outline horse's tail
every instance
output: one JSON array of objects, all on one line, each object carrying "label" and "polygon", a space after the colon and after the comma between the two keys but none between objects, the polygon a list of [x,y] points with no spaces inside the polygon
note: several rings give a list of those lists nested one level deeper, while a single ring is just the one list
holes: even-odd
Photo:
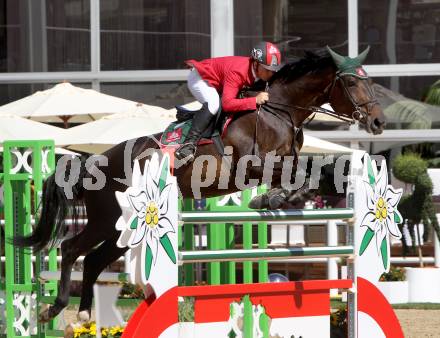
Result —
[{"label": "horse's tail", "polygon": [[64,220],[70,214],[75,226],[75,233],[78,229],[77,221],[79,214],[77,208],[81,203],[82,195],[84,188],[82,184],[84,176],[87,171],[81,160],[81,167],[78,181],[72,188],[73,198],[68,198],[65,193],[64,187],[58,185],[55,180],[56,172],[48,177],[43,186],[43,192],[41,202],[41,212],[36,226],[31,234],[26,236],[17,236],[12,239],[13,245],[20,247],[32,247],[34,252],[38,252],[47,247],[51,248],[55,247],[60,240],[64,237],[67,231]]}]

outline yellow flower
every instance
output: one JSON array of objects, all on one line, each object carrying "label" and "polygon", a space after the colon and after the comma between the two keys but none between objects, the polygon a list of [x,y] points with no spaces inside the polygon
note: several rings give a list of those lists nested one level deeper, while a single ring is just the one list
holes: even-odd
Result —
[{"label": "yellow flower", "polygon": [[89,334],[89,329],[87,327],[81,326],[82,327],[78,327],[74,328],[74,338],[78,338],[82,335],[85,334]]},{"label": "yellow flower", "polygon": [[110,328],[110,334],[114,336],[115,335],[123,332],[125,330],[122,327],[118,326],[113,326],[115,327]]},{"label": "yellow flower", "polygon": [[96,324],[94,323],[92,323],[90,327],[90,331],[89,334],[93,336],[96,336]]}]

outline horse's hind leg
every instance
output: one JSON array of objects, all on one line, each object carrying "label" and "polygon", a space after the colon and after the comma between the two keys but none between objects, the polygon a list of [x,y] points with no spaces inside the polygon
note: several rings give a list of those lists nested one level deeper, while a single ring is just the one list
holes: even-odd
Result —
[{"label": "horse's hind leg", "polygon": [[70,294],[71,274],[72,266],[80,255],[88,252],[95,246],[106,239],[99,236],[99,232],[96,232],[92,226],[88,225],[82,232],[75,236],[62,242],[61,247],[62,258],[61,263],[61,278],[59,284],[57,297],[56,298],[54,304],[40,314],[39,320],[44,323],[54,318],[68,305],[69,295]]},{"label": "horse's hind leg", "polygon": [[115,245],[119,236],[116,236],[103,242],[100,246],[88,254],[84,259],[83,276],[81,299],[78,316],[80,320],[85,321],[90,320],[93,292],[93,286],[101,272],[110,264],[123,255],[127,248],[120,248]]}]

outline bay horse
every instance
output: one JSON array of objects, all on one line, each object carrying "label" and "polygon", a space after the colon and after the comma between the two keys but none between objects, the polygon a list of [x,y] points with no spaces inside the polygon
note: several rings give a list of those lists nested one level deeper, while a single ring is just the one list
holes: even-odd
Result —
[{"label": "bay horse", "polygon": [[[381,133],[385,123],[383,112],[376,99],[369,80],[361,67],[368,50],[353,58],[340,56],[327,47],[319,52],[306,52],[304,57],[293,63],[286,64],[273,78],[267,88],[271,99],[257,110],[236,114],[223,138],[224,145],[232,147],[231,163],[234,170],[240,158],[250,154],[267,154],[274,150],[276,155],[283,157],[297,154],[302,145],[302,124],[321,105],[328,101],[341,118],[360,121],[368,132],[375,134]],[[83,166],[80,172],[78,183],[73,187],[73,198],[67,198],[65,191],[55,183],[56,172],[46,180],[43,190],[41,216],[36,227],[31,235],[13,239],[14,244],[20,247],[32,247],[35,252],[63,239],[66,232],[65,219],[78,203],[85,204],[88,220],[87,225],[72,237],[63,240],[61,244],[61,277],[55,302],[40,314],[40,321],[45,322],[55,317],[68,304],[71,269],[78,257],[84,255],[82,294],[78,316],[81,321],[90,319],[93,294],[93,285],[104,268],[124,254],[127,248],[117,248],[116,243],[120,233],[114,228],[121,211],[115,196],[115,191],[126,191],[127,185],[116,179],[125,177],[124,166],[128,149],[130,149],[128,158],[130,169],[135,158],[149,149],[159,150],[157,142],[159,134],[121,143],[104,153],[108,160],[108,166],[98,166],[107,179],[101,190],[86,190],[82,178],[93,179],[93,175]],[[209,186],[201,188],[201,198],[222,195],[238,191],[235,181],[238,172],[230,172],[225,189],[218,189],[219,181],[224,173],[221,166],[222,157],[213,143],[198,147],[195,162],[175,168],[174,174],[177,178],[180,191],[184,198],[195,197],[190,184],[193,170],[198,164],[197,158],[203,155],[210,155],[217,159],[217,166],[213,171],[216,179]],[[260,165],[245,168],[247,178],[262,179],[264,160]],[[274,171],[273,182],[279,182],[280,171]],[[141,159],[141,168],[148,155]],[[346,72],[355,69],[361,73]]]}]

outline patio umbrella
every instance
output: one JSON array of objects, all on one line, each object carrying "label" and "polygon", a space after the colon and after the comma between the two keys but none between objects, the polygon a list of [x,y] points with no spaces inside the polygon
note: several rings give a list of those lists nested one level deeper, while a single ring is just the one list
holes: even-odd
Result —
[{"label": "patio umbrella", "polygon": [[66,130],[64,144],[70,149],[91,153],[99,154],[124,141],[131,139],[154,134],[163,131],[169,124],[175,120],[173,113],[169,111],[159,107],[137,104],[127,112],[106,116],[96,121],[88,123]]},{"label": "patio umbrella", "polygon": [[[340,123],[345,123],[345,122],[337,118],[330,115],[328,115],[324,113],[316,113],[315,117],[313,117],[313,121],[318,122],[322,122],[326,123],[328,122],[342,124]],[[332,112],[335,112],[333,108],[329,103],[324,103],[326,104],[321,105],[321,107],[326,109]]]},{"label": "patio umbrella", "polygon": [[96,120],[105,115],[127,111],[131,107],[136,103],[136,102],[100,93],[91,89],[83,89],[66,82],[58,84],[51,88],[44,91],[38,91],[31,95],[0,107],[0,114],[5,113],[29,118],[43,122],[64,122],[65,128],[69,123],[88,122]]},{"label": "patio umbrella", "polygon": [[64,129],[52,126],[13,115],[8,115],[0,115],[0,143],[2,143],[6,140],[42,140],[53,139],[56,145],[60,144],[64,138]]}]

